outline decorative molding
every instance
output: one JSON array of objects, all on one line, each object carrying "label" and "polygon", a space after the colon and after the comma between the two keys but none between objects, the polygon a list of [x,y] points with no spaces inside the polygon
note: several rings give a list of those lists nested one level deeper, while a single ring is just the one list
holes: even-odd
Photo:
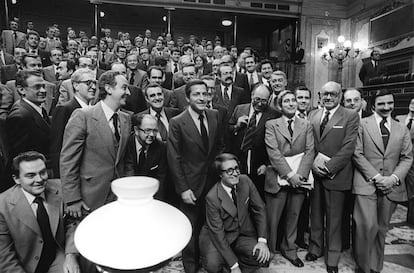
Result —
[{"label": "decorative molding", "polygon": [[413,36],[414,38],[414,33],[410,33],[403,36],[397,38],[393,40],[380,45],[374,46],[384,50],[390,49],[395,47],[399,44],[404,40],[406,39],[410,40]]}]

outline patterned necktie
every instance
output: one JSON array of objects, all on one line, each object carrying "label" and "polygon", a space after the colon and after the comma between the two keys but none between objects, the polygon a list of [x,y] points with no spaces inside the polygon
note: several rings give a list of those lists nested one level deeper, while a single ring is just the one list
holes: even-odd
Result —
[{"label": "patterned necktie", "polygon": [[390,132],[386,126],[385,125],[387,122],[387,118],[385,117],[383,117],[380,123],[380,128],[381,134],[383,141],[384,146],[384,150],[386,149],[388,144],[390,133]]},{"label": "patterned necktie", "polygon": [[35,272],[38,273],[48,272],[51,264],[52,264],[56,256],[56,245],[55,240],[53,234],[51,230],[49,217],[44,205],[41,197],[36,197],[33,202],[37,204],[36,218],[41,232],[43,241],[43,245],[39,261]]},{"label": "patterned necktie", "polygon": [[203,121],[204,119],[204,115],[202,114],[199,115],[200,125],[201,135],[203,144],[207,151],[209,148],[209,141],[206,127],[205,126]]},{"label": "patterned necktie", "polygon": [[293,131],[292,127],[293,119],[289,119],[288,122],[288,129],[291,137],[293,137]]},{"label": "patterned necktie", "polygon": [[324,130],[329,120],[329,118],[330,112],[328,111],[326,111],[325,115],[320,125],[320,136],[322,136]]},{"label": "patterned necktie", "polygon": [[116,113],[114,113],[112,117],[113,127],[114,125],[114,131],[115,137],[118,143],[120,140],[120,135],[118,125],[118,114]]},{"label": "patterned necktie", "polygon": [[130,83],[130,85],[134,85],[134,81],[135,73],[133,70],[130,75],[129,85]]},{"label": "patterned necktie", "polygon": [[258,112],[254,111],[250,119],[247,127],[245,133],[241,146],[241,150],[244,152],[245,152],[251,149],[252,147],[254,135],[255,134],[256,124],[257,113]]},{"label": "patterned necktie", "polygon": [[161,115],[158,111],[156,114],[156,116],[158,123],[158,130],[159,130],[162,141],[166,141],[168,136],[168,132],[164,124],[161,120]]},{"label": "patterned necktie", "polygon": [[236,186],[233,186],[231,189],[231,194],[233,201],[233,202],[237,208],[237,197],[236,193],[237,191]]},{"label": "patterned necktie", "polygon": [[229,106],[230,102],[230,98],[228,94],[228,89],[230,88],[226,87],[224,89],[224,95],[223,93],[224,97],[223,95],[224,100],[224,104],[227,108]]},{"label": "patterned necktie", "polygon": [[410,131],[413,123],[414,118],[410,118],[408,123],[407,126],[407,127]]}]

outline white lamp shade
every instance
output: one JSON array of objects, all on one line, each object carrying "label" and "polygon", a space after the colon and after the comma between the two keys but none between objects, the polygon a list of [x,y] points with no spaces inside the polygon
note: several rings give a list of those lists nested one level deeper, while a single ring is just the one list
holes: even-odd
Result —
[{"label": "white lamp shade", "polygon": [[345,37],[341,35],[337,38],[337,39],[339,43],[343,43],[345,41]]},{"label": "white lamp shade", "polygon": [[158,180],[147,177],[127,177],[113,181],[111,186],[114,193],[118,196],[118,200],[108,204],[92,212],[80,223],[75,233],[75,244],[80,253],[86,258],[96,264],[116,269],[127,270],[139,269],[154,266],[174,256],[186,246],[190,239],[192,231],[190,222],[184,214],[169,204],[152,199],[158,188]]}]

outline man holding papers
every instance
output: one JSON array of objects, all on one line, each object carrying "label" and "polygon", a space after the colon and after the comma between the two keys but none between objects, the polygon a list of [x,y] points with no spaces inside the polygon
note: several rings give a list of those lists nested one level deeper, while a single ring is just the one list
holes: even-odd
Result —
[{"label": "man holding papers", "polygon": [[[357,112],[346,109],[339,105],[342,95],[340,83],[332,82],[328,82],[322,88],[320,95],[324,108],[316,110],[310,113],[309,120],[312,125],[315,142],[315,147],[316,157],[312,167],[315,180],[314,190],[311,195],[311,234],[310,238],[309,251],[305,258],[308,261],[314,261],[324,254],[328,273],[333,273],[338,272],[338,263],[340,258],[342,245],[341,234],[342,215],[345,199],[345,192],[351,189],[352,183],[352,164],[351,159],[355,148],[359,122],[359,116]],[[326,237],[324,246],[324,233]],[[326,223],[324,218],[326,215]]]},{"label": "man holding papers", "polygon": [[282,111],[283,116],[277,119],[270,120],[266,123],[265,140],[267,152],[272,165],[266,170],[265,189],[265,193],[266,205],[269,229],[269,235],[268,244],[272,252],[276,253],[276,244],[278,227],[281,216],[284,211],[286,216],[284,227],[285,233],[280,247],[282,255],[294,265],[298,267],[303,267],[304,265],[297,255],[295,242],[297,234],[297,224],[299,215],[304,198],[306,189],[310,189],[313,184],[309,176],[314,156],[314,140],[312,131],[312,127],[308,121],[296,117],[297,104],[295,96],[292,91],[282,91],[277,98],[277,102]]}]

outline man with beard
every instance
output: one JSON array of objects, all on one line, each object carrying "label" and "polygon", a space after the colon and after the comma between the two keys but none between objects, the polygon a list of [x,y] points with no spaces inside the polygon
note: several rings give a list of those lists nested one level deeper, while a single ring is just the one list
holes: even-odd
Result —
[{"label": "man with beard", "polygon": [[127,75],[127,79],[129,80],[129,84],[137,87],[141,89],[142,91],[148,84],[148,76],[146,72],[145,71],[138,68],[138,56],[135,54],[130,54],[126,57]]},{"label": "man with beard", "polygon": [[272,109],[277,110],[277,106],[276,104],[278,95],[283,91],[286,89],[287,84],[287,80],[286,75],[283,71],[277,70],[272,73],[269,81],[272,92],[273,91],[270,97],[269,101],[269,105]]},{"label": "man with beard", "polygon": [[159,186],[158,190],[154,196],[156,200],[166,201],[167,188],[166,181],[168,170],[166,151],[166,145],[156,137],[159,132],[157,120],[152,114],[139,114],[133,116],[132,121],[134,132],[128,140],[128,144],[127,151],[125,155],[125,176],[147,176],[156,178],[159,182]]},{"label": "man with beard", "polygon": [[281,115],[268,107],[268,103],[270,94],[270,90],[264,85],[260,84],[253,89],[252,94],[251,103],[245,104],[237,105],[229,121],[230,140],[226,141],[230,146],[230,152],[236,155],[240,160],[241,173],[248,175],[256,186],[261,197],[264,201],[264,177],[267,165],[269,165],[269,160],[265,144],[265,125],[268,120],[277,118]]},{"label": "man with beard", "polygon": [[45,81],[54,82],[58,81],[57,68],[57,67],[61,61],[63,55],[61,50],[59,49],[52,49],[50,53],[50,59],[52,63],[52,65],[48,66],[43,68],[43,73]]},{"label": "man with beard", "polygon": [[355,241],[354,250],[356,263],[358,267],[357,272],[363,273],[374,272],[381,272],[383,268],[386,233],[389,229],[391,217],[398,203],[407,201],[407,196],[405,179],[413,160],[411,137],[407,127],[391,118],[391,114],[394,108],[394,95],[388,90],[379,90],[374,93],[372,98],[374,114],[369,117],[362,119],[353,159],[355,167],[352,191],[355,195],[355,204],[353,214],[353,218],[355,222]]},{"label": "man with beard", "polygon": [[269,87],[271,87],[270,82],[271,76],[273,72],[273,67],[271,61],[267,59],[265,59],[261,61],[258,67],[258,71],[261,73],[262,77],[262,82]]}]

